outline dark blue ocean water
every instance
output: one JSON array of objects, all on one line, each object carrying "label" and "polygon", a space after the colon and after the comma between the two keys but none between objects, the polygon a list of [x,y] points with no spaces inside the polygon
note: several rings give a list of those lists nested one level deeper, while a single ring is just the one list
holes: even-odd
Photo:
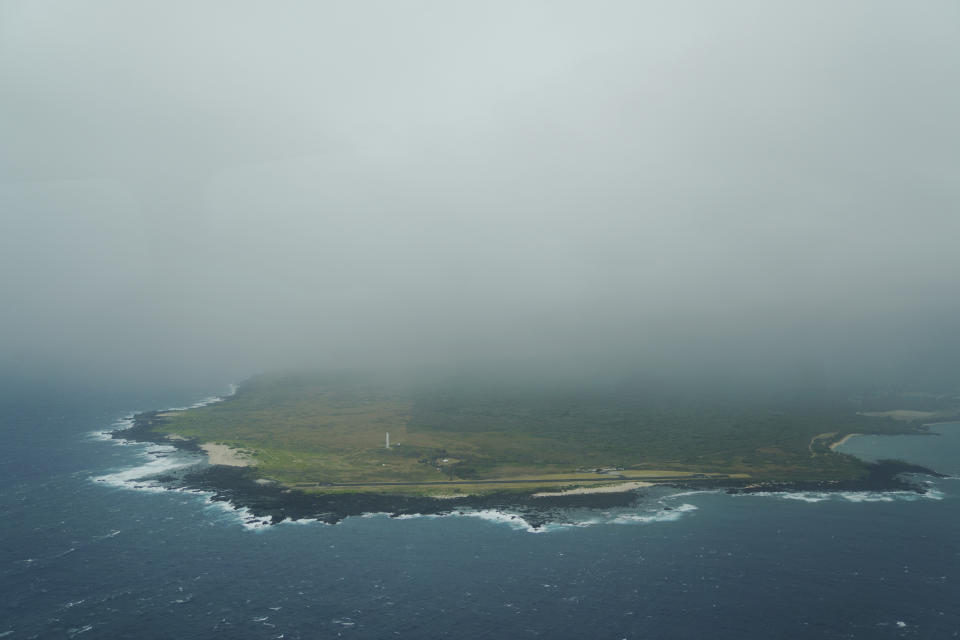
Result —
[{"label": "dark blue ocean water", "polygon": [[[671,512],[606,513],[584,519],[583,525],[533,533],[515,522],[498,521],[495,516],[395,519],[385,517],[351,518],[334,527],[313,523],[246,529],[236,513],[208,504],[203,495],[133,490],[96,479],[118,480],[128,469],[151,462],[141,446],[120,446],[93,436],[130,411],[192,403],[205,393],[72,394],[61,392],[28,394],[3,406],[0,468],[0,638],[552,638],[948,638],[960,635],[960,481],[936,480],[929,498],[900,494],[736,496],[712,493],[650,495],[650,502],[675,507]],[[960,475],[960,426],[939,428],[941,437],[852,438],[845,450],[867,457],[901,457]]]}]

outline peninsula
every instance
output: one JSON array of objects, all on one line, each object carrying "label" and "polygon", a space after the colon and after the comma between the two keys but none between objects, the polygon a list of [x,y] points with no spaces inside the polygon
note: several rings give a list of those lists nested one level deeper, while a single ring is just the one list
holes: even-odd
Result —
[{"label": "peninsula", "polygon": [[606,502],[631,498],[617,495],[656,483],[749,490],[789,487],[833,488],[884,487],[904,488],[895,473],[915,468],[887,464],[879,475],[877,467],[836,451],[833,446],[851,434],[922,433],[922,422],[955,416],[955,407],[945,405],[932,411],[862,411],[853,406],[821,405],[806,410],[760,404],[724,405],[654,401],[631,391],[481,388],[466,385],[423,388],[397,386],[357,375],[290,374],[257,376],[242,384],[235,395],[205,407],[138,414],[133,427],[116,436],[158,442],[208,454],[211,467],[192,474],[185,482],[217,491],[230,487],[223,499],[237,499],[237,494],[269,496],[286,504],[320,499],[328,507],[338,501],[378,505],[391,512],[404,503],[422,510],[425,500],[445,504],[499,500],[541,503],[551,500]]}]

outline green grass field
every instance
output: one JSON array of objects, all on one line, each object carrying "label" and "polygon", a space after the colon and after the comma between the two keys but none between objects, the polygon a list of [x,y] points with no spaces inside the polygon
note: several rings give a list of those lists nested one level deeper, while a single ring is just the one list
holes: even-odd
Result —
[{"label": "green grass field", "polygon": [[[233,398],[211,406],[168,414],[158,430],[206,442],[216,442],[253,452],[257,475],[290,485],[301,483],[428,482],[432,481],[541,478],[550,486],[550,476],[566,478],[598,468],[623,468],[622,474],[716,473],[743,474],[762,480],[811,480],[855,478],[864,472],[862,464],[851,457],[831,452],[828,445],[848,433],[902,433],[912,427],[889,417],[866,416],[849,407],[809,410],[786,410],[757,405],[746,407],[685,406],[666,403],[649,404],[629,393],[515,392],[447,388],[425,392],[401,391],[354,376],[270,375],[249,380]],[[442,494],[468,490],[468,485],[448,487]],[[397,491],[419,493],[430,488],[406,488]],[[384,448],[385,433],[390,432],[391,449]]]}]

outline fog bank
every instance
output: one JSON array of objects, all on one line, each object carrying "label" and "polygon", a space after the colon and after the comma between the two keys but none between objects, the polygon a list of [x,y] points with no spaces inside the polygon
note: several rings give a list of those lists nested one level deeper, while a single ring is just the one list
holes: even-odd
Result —
[{"label": "fog bank", "polygon": [[378,2],[72,2],[4,0],[0,5],[0,369],[40,376],[54,371],[96,380],[234,379],[264,369],[303,367],[422,371],[504,370],[520,376],[630,374],[752,383],[779,378],[816,385],[957,383],[960,168],[960,6],[953,2]]}]

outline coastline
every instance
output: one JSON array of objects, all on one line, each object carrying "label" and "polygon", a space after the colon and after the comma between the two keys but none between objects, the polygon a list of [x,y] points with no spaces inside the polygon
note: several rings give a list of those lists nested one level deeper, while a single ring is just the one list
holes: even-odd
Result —
[{"label": "coastline", "polygon": [[800,481],[786,482],[770,481],[751,483],[736,487],[726,487],[726,492],[732,494],[765,493],[822,492],[908,492],[919,494],[927,494],[927,488],[904,476],[913,475],[926,475],[932,477],[942,478],[947,476],[925,467],[897,460],[881,460],[876,462],[865,462],[866,476],[855,480],[839,481],[818,481],[812,482]]},{"label": "coastline", "polygon": [[384,513],[392,517],[462,514],[496,511],[514,513],[534,530],[552,523],[573,523],[568,511],[572,509],[608,509],[636,505],[642,496],[634,491],[594,494],[574,494],[539,498],[511,492],[458,496],[442,495],[437,497],[365,492],[318,494],[292,490],[276,483],[263,482],[254,475],[252,467],[214,463],[202,444],[186,438],[171,439],[153,430],[165,411],[148,411],[131,416],[129,426],[109,432],[113,439],[161,445],[200,455],[196,463],[141,480],[151,480],[166,489],[207,493],[210,502],[228,504],[235,510],[249,512],[248,522],[270,525],[286,521],[313,520],[333,525],[348,517]]},{"label": "coastline", "polygon": [[290,521],[314,520],[333,525],[348,517],[382,513],[395,517],[465,515],[494,511],[518,518],[534,530],[552,524],[576,524],[575,511],[611,509],[649,505],[648,492],[661,488],[667,489],[724,491],[730,494],[768,494],[788,492],[900,492],[927,493],[923,486],[902,477],[906,474],[942,475],[926,468],[897,461],[866,463],[867,475],[861,479],[842,481],[760,481],[737,478],[720,478],[654,483],[638,481],[527,494],[512,492],[457,496],[448,495],[424,496],[368,492],[310,493],[295,490],[257,478],[243,453],[221,444],[203,443],[181,437],[172,438],[152,430],[169,410],[138,413],[129,419],[130,426],[110,432],[113,439],[162,445],[198,455],[197,463],[146,478],[165,489],[208,493],[210,502],[227,504],[234,510],[245,513],[247,522],[260,526]]},{"label": "coastline", "polygon": [[864,435],[857,433],[851,433],[844,436],[839,440],[829,445],[829,449],[832,451],[836,451],[837,448],[845,443],[853,437]]}]

